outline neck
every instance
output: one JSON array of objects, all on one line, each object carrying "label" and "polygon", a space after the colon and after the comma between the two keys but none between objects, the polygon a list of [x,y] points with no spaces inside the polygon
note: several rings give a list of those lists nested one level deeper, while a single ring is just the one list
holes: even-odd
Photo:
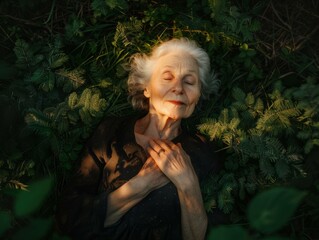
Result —
[{"label": "neck", "polygon": [[148,113],[144,118],[140,119],[140,120],[137,127],[137,132],[146,136],[157,139],[159,138],[162,139],[168,139],[170,140],[174,138],[179,134],[180,130],[181,119],[177,120],[176,120],[163,115],[151,113]]}]

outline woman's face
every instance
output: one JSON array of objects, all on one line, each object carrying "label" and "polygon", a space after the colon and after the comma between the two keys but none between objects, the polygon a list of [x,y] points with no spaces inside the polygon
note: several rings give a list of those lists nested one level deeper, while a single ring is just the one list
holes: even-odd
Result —
[{"label": "woman's face", "polygon": [[192,114],[200,96],[200,85],[198,65],[194,58],[186,52],[172,52],[159,58],[154,68],[154,70],[150,80],[144,92],[145,97],[149,98],[149,112],[163,115],[176,120],[189,117]]}]

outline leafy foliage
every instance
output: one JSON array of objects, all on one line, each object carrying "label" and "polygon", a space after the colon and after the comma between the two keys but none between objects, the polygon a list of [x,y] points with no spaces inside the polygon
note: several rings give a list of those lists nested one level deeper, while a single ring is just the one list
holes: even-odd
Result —
[{"label": "leafy foliage", "polygon": [[[11,192],[11,194],[14,201],[13,210],[12,212],[4,211],[0,212],[1,219],[2,225],[1,223],[0,237],[6,237],[11,236],[10,239],[25,239],[26,237],[34,239],[43,239],[48,233],[52,229],[53,221],[52,217],[45,218],[32,216],[41,208],[49,194],[52,188],[53,182],[53,178],[47,177],[31,183],[28,190]],[[11,235],[8,235],[8,231],[11,227],[11,225],[14,219],[14,215],[18,220],[26,219],[26,217],[29,217],[26,223],[21,222],[22,227]],[[8,190],[5,194],[9,194]]]},{"label": "leafy foliage", "polygon": [[[0,135],[0,191],[14,188],[26,194],[25,190],[33,190],[27,184],[33,177],[56,176],[45,214],[37,220],[31,216],[36,210],[29,203],[31,214],[7,206],[10,198],[7,194],[1,201],[0,234],[10,231],[20,226],[20,214],[24,216],[24,230],[12,236],[17,240],[32,228],[43,228],[43,233],[32,238],[42,238],[53,223],[47,217],[53,214],[57,196],[69,174],[85,141],[99,121],[105,116],[127,114],[132,111],[126,99],[126,84],[127,74],[125,66],[133,53],[140,52],[148,53],[154,44],[173,37],[188,37],[197,41],[210,55],[212,67],[218,74],[221,84],[219,94],[204,102],[194,116],[185,123],[194,130],[198,130],[216,144],[218,151],[224,155],[222,172],[209,176],[202,186],[207,212],[218,208],[231,216],[231,220],[236,223],[250,223],[254,231],[259,232],[258,239],[285,239],[276,235],[267,237],[251,221],[259,216],[246,215],[247,203],[261,190],[274,186],[281,185],[297,187],[307,191],[309,197],[298,211],[307,225],[292,237],[300,236],[307,231],[307,226],[318,224],[318,164],[317,157],[319,141],[319,116],[318,53],[313,49],[319,49],[312,40],[314,26],[313,15],[307,14],[308,18],[302,17],[309,25],[310,33],[301,32],[294,44],[288,36],[294,36],[298,33],[288,31],[305,29],[305,24],[299,24],[300,28],[291,27],[285,20],[285,6],[271,1],[192,0],[171,2],[167,1],[124,0],[118,1],[93,0],[60,2],[47,0],[17,1],[18,10],[12,11],[12,5],[9,0],[0,2],[1,16],[1,50],[5,59],[0,60],[0,108],[2,113]],[[225,239],[232,238],[233,234],[247,238],[251,237],[243,228],[234,226],[216,228],[212,236]],[[262,206],[255,206],[253,212],[262,214]],[[284,220],[286,225],[292,216],[293,208]],[[317,8],[305,2],[301,7]],[[48,192],[44,191],[39,199],[45,198]],[[278,11],[275,6],[282,6],[283,12]],[[304,195],[296,190],[292,195]],[[268,195],[261,195],[260,199],[265,200]],[[299,225],[291,220],[291,227]],[[296,14],[297,10],[289,10]]]},{"label": "leafy foliage", "polygon": [[[283,240],[287,238],[274,235],[270,236],[268,235],[274,233],[283,227],[289,220],[298,206],[300,205],[301,200],[305,197],[306,193],[292,188],[275,187],[277,188],[269,189],[260,193],[251,201],[248,207],[248,214],[249,225],[254,229],[258,231],[262,234],[266,234],[269,236],[261,239],[274,239]],[[256,239],[243,228],[243,227],[234,225],[232,226],[220,226],[213,229],[209,232],[208,238],[209,240],[218,239],[234,239],[234,238],[242,240],[249,239]]]}]

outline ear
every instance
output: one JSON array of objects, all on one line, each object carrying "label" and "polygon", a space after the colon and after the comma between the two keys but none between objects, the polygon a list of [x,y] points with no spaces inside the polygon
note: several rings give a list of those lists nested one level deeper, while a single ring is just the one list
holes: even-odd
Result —
[{"label": "ear", "polygon": [[150,98],[150,93],[148,89],[149,88],[145,88],[143,94],[144,92],[144,96],[147,98]]}]

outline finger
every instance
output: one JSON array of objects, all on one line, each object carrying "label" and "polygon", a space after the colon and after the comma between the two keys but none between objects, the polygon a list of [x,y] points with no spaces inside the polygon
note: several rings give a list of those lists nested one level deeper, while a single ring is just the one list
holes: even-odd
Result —
[{"label": "finger", "polygon": [[155,162],[157,163],[156,159],[157,161],[160,157],[158,152],[151,147],[150,147],[146,150],[148,150],[148,152]]},{"label": "finger", "polygon": [[158,143],[158,142],[154,140],[150,140],[149,144],[152,149],[156,152],[159,153],[162,148]]},{"label": "finger", "polygon": [[156,139],[158,140],[153,140],[154,143],[158,146],[159,146],[160,149],[162,149],[167,152],[171,150],[170,144],[167,142],[162,140]]},{"label": "finger", "polygon": [[176,144],[173,142],[165,139],[161,141],[165,142],[166,145],[170,147],[169,148],[173,149],[177,149],[182,148],[181,144],[179,143]]},{"label": "finger", "polygon": [[170,150],[170,148],[163,142],[159,140],[151,140],[150,143],[150,147],[151,147],[157,152],[158,156],[160,156],[164,153],[168,153]]},{"label": "finger", "polygon": [[156,165],[156,164],[153,158],[151,157],[149,157],[146,162],[147,164],[147,166],[152,166]]}]

